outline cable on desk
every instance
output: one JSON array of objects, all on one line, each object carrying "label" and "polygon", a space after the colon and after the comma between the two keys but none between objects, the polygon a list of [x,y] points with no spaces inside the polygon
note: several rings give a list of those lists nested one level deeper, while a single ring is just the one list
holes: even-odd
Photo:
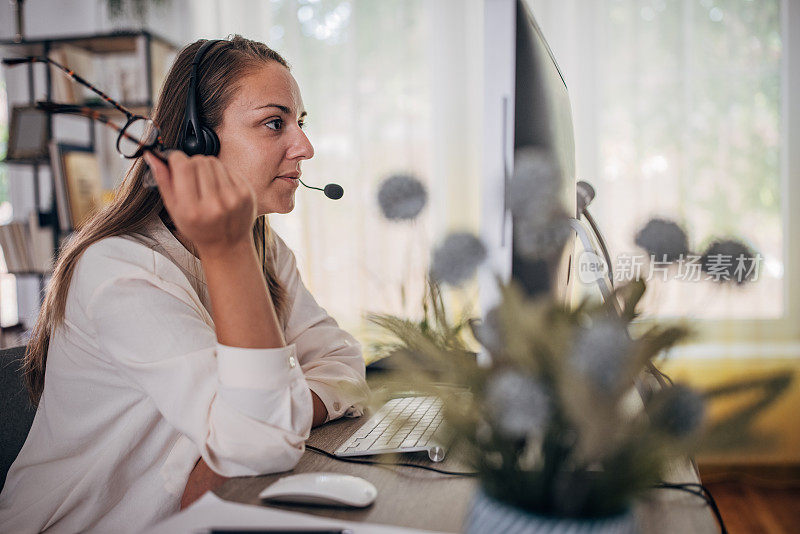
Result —
[{"label": "cable on desk", "polygon": [[710,491],[703,485],[699,483],[670,483],[662,482],[653,487],[660,489],[672,489],[686,492],[699,497],[703,499],[711,509],[721,529],[721,534],[728,534],[728,532],[721,515],[720,511],[716,502]]},{"label": "cable on desk", "polygon": [[477,472],[461,472],[444,470],[424,465],[416,464],[405,462],[383,462],[372,460],[368,460],[345,457],[339,457],[327,451],[307,444],[306,447],[307,449],[332,459],[348,463],[352,463],[368,465],[399,466],[415,468],[431,471],[446,475],[457,476],[472,477],[477,476]]},{"label": "cable on desk", "polygon": [[[350,463],[368,465],[399,466],[415,468],[436,472],[442,474],[456,476],[473,477],[477,476],[478,472],[461,472],[451,471],[435,468],[429,466],[404,462],[383,462],[372,460],[368,460],[345,457],[339,457],[327,451],[307,444],[307,449],[335,460]],[[721,534],[728,534],[728,532],[717,504],[713,496],[707,488],[701,484],[697,483],[669,483],[663,482],[653,486],[658,489],[672,489],[686,492],[699,497],[704,500],[711,509],[721,529]]]}]

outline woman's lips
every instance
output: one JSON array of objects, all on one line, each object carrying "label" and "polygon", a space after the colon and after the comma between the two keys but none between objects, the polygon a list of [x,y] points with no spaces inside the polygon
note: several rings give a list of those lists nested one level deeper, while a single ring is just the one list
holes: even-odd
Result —
[{"label": "woman's lips", "polygon": [[286,181],[287,181],[295,185],[299,185],[299,178],[295,178],[282,176],[280,176],[275,179],[278,179]]}]

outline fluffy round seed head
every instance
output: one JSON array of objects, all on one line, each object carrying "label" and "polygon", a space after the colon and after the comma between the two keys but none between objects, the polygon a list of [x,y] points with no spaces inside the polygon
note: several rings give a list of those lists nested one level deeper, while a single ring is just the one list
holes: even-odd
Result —
[{"label": "fluffy round seed head", "polygon": [[617,320],[603,319],[588,328],[581,327],[573,347],[572,361],[574,368],[588,378],[599,388],[605,390],[613,390],[618,387],[620,378],[631,356],[633,343],[623,323]]},{"label": "fluffy round seed head", "polygon": [[514,219],[514,248],[517,253],[529,260],[546,260],[560,252],[570,235],[569,216],[563,209],[561,197],[561,174],[550,156],[543,150],[532,147],[523,147],[516,151],[513,177],[510,185],[508,202]]},{"label": "fluffy round seed head", "polygon": [[734,239],[720,239],[712,242],[702,254],[701,263],[702,270],[709,274],[712,281],[723,283],[735,283],[739,285],[746,283],[756,278],[758,265],[756,265],[757,253],[741,241]]},{"label": "fluffy round seed head", "polygon": [[677,384],[661,392],[656,401],[657,407],[651,417],[652,423],[674,437],[685,437],[691,435],[700,428],[704,420],[706,412],[705,400],[699,393],[684,385]]},{"label": "fluffy round seed head", "polygon": [[502,351],[503,339],[498,308],[494,307],[488,311],[483,319],[473,329],[475,336],[478,340],[491,354],[496,355]]},{"label": "fluffy round seed head", "polygon": [[543,435],[550,417],[550,399],[545,389],[538,381],[531,377],[512,370],[502,370],[490,377],[486,385],[485,400],[488,411],[499,431],[508,437],[516,439],[539,435]]},{"label": "fluffy round seed head", "polygon": [[482,242],[472,234],[467,232],[456,232],[447,236],[440,246],[434,249],[430,271],[431,275],[435,280],[456,286],[469,279],[473,276],[477,268],[486,258],[486,250]]},{"label": "fluffy round seed head", "polygon": [[658,261],[662,261],[666,255],[666,261],[677,261],[681,255],[689,254],[688,238],[686,232],[675,222],[660,218],[653,218],[635,235],[635,244],[654,256]]},{"label": "fluffy round seed head", "polygon": [[549,218],[545,220],[536,218],[528,218],[522,217],[514,220],[514,250],[523,257],[530,260],[546,260],[554,257],[562,251],[573,231],[569,223],[569,218],[564,211],[555,211],[550,213]]},{"label": "fluffy round seed head", "polygon": [[515,154],[514,170],[509,190],[509,205],[515,218],[525,219],[533,223],[543,223],[549,221],[554,211],[560,207],[561,176],[549,155],[541,149],[530,147],[524,147],[517,150]]},{"label": "fluffy round seed head", "polygon": [[379,189],[377,197],[379,205],[384,216],[390,220],[412,220],[417,217],[427,203],[427,192],[425,186],[415,177],[405,174],[396,174],[384,180]]}]

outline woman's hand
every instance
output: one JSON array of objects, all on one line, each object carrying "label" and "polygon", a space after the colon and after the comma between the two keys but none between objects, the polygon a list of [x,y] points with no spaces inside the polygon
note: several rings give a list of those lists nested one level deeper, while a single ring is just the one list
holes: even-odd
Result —
[{"label": "woman's hand", "polygon": [[230,173],[217,157],[197,155],[190,157],[177,150],[168,155],[168,166],[148,152],[143,156],[150,167],[167,210],[180,233],[197,247],[199,255],[221,253],[233,247],[252,242],[251,232],[256,216],[254,193],[250,184],[234,173]]},{"label": "woman's hand", "polygon": [[257,256],[252,234],[252,229],[256,216],[254,193],[250,185],[241,178],[229,172],[217,157],[201,156],[188,157],[177,151],[170,154],[167,165],[151,154],[145,153],[166,207],[181,236],[189,240],[197,249],[205,274],[217,339],[223,345],[246,348],[277,348],[286,346],[284,335],[263,274],[263,268]]}]

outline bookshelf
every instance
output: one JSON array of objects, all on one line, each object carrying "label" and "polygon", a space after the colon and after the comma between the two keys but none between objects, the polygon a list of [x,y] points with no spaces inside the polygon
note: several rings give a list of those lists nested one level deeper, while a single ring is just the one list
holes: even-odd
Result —
[{"label": "bookshelf", "polygon": [[[147,30],[128,30],[105,33],[16,40],[0,40],[0,53],[4,56],[49,56],[59,60],[97,85],[135,113],[149,115],[166,71],[177,48],[172,42]],[[50,171],[52,196],[47,209],[43,209],[40,187],[41,172],[45,166],[51,166],[51,156],[43,154],[37,157],[7,158],[0,163],[26,166],[32,170],[34,213],[29,220],[31,239],[28,245],[41,251],[41,245],[34,243],[35,233],[43,229],[52,230],[52,260],[56,258],[61,242],[72,232],[72,226],[64,228],[62,215],[60,223],[56,194],[58,187],[55,169]],[[44,99],[50,101],[76,103],[97,109],[111,116],[124,117],[120,112],[85,92],[72,81],[49,66],[44,67]],[[109,65],[115,66],[121,80],[116,87],[105,84],[90,73],[84,75],[79,64],[70,64],[71,58],[73,63],[90,62],[107,71]],[[27,103],[31,106],[42,97],[41,88],[37,96],[36,70],[33,63],[12,68],[27,69]],[[29,261],[26,268],[13,271],[9,268],[9,274],[22,277],[38,277],[39,294],[42,299],[46,279],[52,269],[31,269]],[[84,149],[96,153],[95,125],[91,118],[76,118],[89,122],[89,133]],[[46,121],[47,142],[53,141],[53,117],[48,115]],[[18,327],[14,325],[5,329]]]}]

